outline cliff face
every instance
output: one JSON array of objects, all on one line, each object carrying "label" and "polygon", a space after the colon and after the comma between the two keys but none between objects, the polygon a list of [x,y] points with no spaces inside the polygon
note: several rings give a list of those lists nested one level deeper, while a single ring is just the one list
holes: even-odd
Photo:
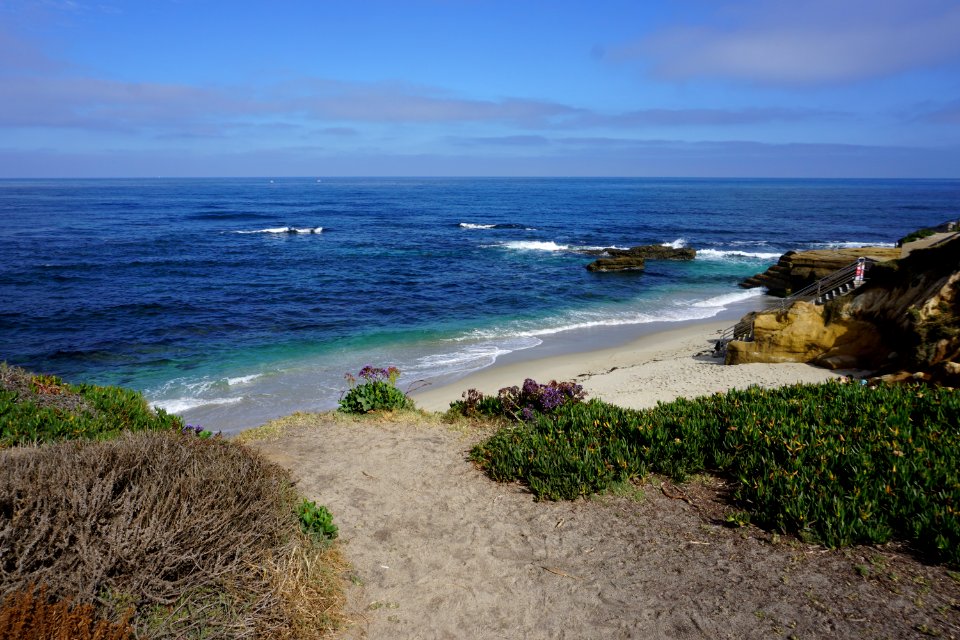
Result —
[{"label": "cliff face", "polygon": [[734,341],[727,346],[726,364],[801,362],[809,362],[832,368],[855,368],[880,366],[890,354],[875,327],[870,323],[854,318],[837,303],[826,306],[800,301],[783,311],[775,310],[756,313],[754,317],[754,340],[750,342]]},{"label": "cliff face", "polygon": [[728,346],[727,363],[762,362],[808,362],[834,368],[863,368],[902,372],[955,383],[960,381],[960,238],[940,246],[915,251],[905,258],[875,265],[871,270],[869,281],[852,295],[819,307],[807,302],[797,302],[785,311],[765,311],[754,315],[754,342],[731,342]]},{"label": "cliff face", "polygon": [[868,257],[880,262],[897,259],[901,254],[901,248],[881,247],[863,247],[828,250],[816,250],[800,252],[789,252],[781,256],[777,264],[771,267],[766,271],[746,279],[739,285],[744,288],[766,287],[771,295],[785,297],[832,273],[857,261],[858,257]]}]

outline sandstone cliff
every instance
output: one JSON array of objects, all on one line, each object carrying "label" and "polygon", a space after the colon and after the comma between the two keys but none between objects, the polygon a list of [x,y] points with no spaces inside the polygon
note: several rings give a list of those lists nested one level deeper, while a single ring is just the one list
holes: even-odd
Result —
[{"label": "sandstone cliff", "polygon": [[759,312],[754,315],[754,340],[750,342],[732,342],[728,345],[726,363],[733,364],[752,362],[809,362],[833,368],[862,368],[899,373],[900,377],[914,374],[925,379],[938,379],[953,385],[960,383],[960,237],[945,244],[913,252],[905,258],[874,265],[867,283],[850,296],[819,306],[806,302],[796,302],[787,309]]},{"label": "sandstone cliff", "polygon": [[862,247],[825,250],[815,250],[800,252],[789,252],[783,255],[776,264],[764,272],[751,277],[739,284],[742,288],[766,287],[769,294],[784,297],[805,287],[837,270],[856,262],[859,257],[868,257],[879,262],[897,259],[901,256],[901,249],[888,247]]}]

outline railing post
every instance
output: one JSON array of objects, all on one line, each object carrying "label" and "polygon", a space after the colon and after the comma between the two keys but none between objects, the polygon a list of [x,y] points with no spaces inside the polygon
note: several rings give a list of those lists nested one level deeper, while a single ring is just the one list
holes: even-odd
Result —
[{"label": "railing post", "polygon": [[865,257],[858,257],[857,263],[855,271],[854,282],[856,283],[860,283],[864,280],[865,264]]}]

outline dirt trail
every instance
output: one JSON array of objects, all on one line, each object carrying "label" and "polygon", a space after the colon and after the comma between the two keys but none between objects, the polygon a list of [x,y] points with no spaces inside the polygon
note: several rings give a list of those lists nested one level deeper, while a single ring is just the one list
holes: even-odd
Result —
[{"label": "dirt trail", "polygon": [[347,557],[354,567],[347,614],[358,622],[343,634],[349,638],[740,638],[913,638],[930,631],[942,638],[960,638],[960,583],[942,567],[927,567],[890,547],[828,551],[788,539],[780,540],[754,528],[730,529],[720,522],[724,506],[716,500],[716,481],[708,478],[664,492],[656,482],[644,485],[640,499],[614,496],[560,503],[536,503],[523,487],[492,482],[465,460],[475,434],[469,437],[440,425],[407,419],[396,422],[348,421],[305,415],[284,419],[289,426],[281,436],[255,443],[265,454],[293,471],[306,495],[329,507],[334,514]]}]

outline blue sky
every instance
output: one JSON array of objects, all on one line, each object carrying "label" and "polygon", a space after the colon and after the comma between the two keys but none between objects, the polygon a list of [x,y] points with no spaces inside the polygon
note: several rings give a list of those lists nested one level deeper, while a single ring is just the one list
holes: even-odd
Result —
[{"label": "blue sky", "polygon": [[82,1],[0,1],[0,177],[253,176],[449,176],[960,177],[960,4],[957,0],[651,1],[482,0],[217,2],[205,0]]}]

